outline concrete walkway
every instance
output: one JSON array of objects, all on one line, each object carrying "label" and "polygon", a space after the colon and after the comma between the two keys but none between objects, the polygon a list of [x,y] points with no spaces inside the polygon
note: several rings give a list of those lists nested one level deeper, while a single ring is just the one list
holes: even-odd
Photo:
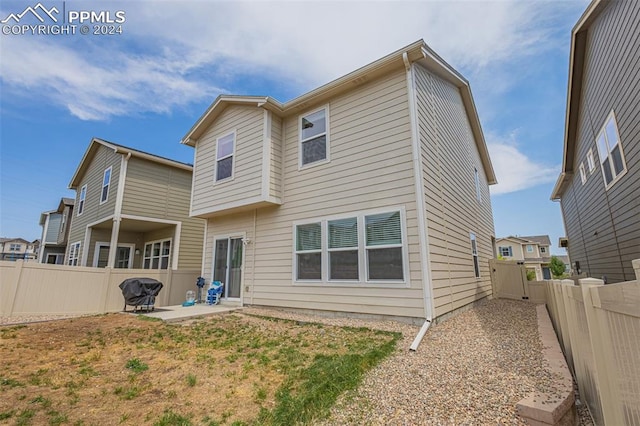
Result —
[{"label": "concrete walkway", "polygon": [[[186,307],[179,305],[171,306],[157,307],[152,311],[148,312],[143,310],[139,310],[134,313],[137,315],[145,315],[149,317],[158,318],[168,322],[176,322],[194,318],[209,316],[222,313],[231,312],[237,310],[243,309],[240,305],[224,303],[216,305],[208,305],[204,303]],[[126,313],[134,314],[133,310]]]}]

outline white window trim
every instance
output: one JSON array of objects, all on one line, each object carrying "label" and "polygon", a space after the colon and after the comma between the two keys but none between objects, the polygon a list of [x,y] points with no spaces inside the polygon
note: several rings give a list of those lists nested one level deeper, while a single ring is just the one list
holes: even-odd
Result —
[{"label": "white window trim", "polygon": [[579,170],[581,180],[581,184],[584,185],[586,183],[587,179],[584,163],[580,163]]},{"label": "white window trim", "polygon": [[[98,241],[95,245],[93,258],[93,262],[92,267],[98,267],[99,251],[100,247],[110,247],[110,242]],[[117,247],[126,247],[130,248],[130,251],[128,263],[128,269],[132,269],[133,267],[135,248],[135,244],[131,243],[118,243]]]},{"label": "white window trim", "polygon": [[[499,249],[499,254],[503,257],[513,257],[513,251],[512,246],[500,246]],[[503,250],[506,250],[512,254],[510,254],[504,255]]]},{"label": "white window trim", "polygon": [[[215,266],[216,259],[215,256],[215,244],[216,240],[233,239],[242,239],[243,243],[250,243],[246,236],[246,232],[236,232],[234,233],[215,235],[213,236],[212,243],[213,250],[211,259],[212,259],[210,275],[210,282],[214,282]],[[232,301],[241,301],[244,299],[245,291],[245,262],[247,249],[245,244],[242,251],[242,259],[240,291],[240,297],[230,297],[226,296],[227,292],[227,282],[224,282],[225,288],[223,294],[223,298]]]},{"label": "white window trim", "polygon": [[525,249],[526,249],[527,254],[528,253],[532,253],[534,252],[534,248],[532,244],[527,244]]},{"label": "white window trim", "polygon": [[[172,261],[174,254],[174,249],[173,238],[169,237],[151,241],[146,241],[142,246],[143,249],[141,255],[141,269],[154,270],[167,270],[172,269]],[[161,253],[158,257],[158,268],[151,268],[153,267],[145,268],[144,265],[146,257],[145,255],[146,251],[146,245],[151,245],[153,251],[153,244],[160,243],[160,249],[162,250],[163,242],[170,241],[170,250],[167,261],[167,268],[160,268],[161,260],[164,257]],[[150,266],[152,265],[152,261],[155,256],[152,255],[149,257],[150,261]]]},{"label": "white window trim", "polygon": [[599,163],[606,192],[612,187],[626,174],[628,170],[624,153],[618,125],[614,110],[612,110],[608,116],[596,137],[596,146],[597,148],[598,140],[601,134],[604,134],[608,150],[607,157],[612,173],[614,172],[614,166],[613,161],[609,147],[609,143],[606,137],[605,129],[610,120],[612,120],[614,124],[619,146],[620,144],[620,154],[624,169],[607,184],[604,169],[602,165],[603,161],[600,157],[599,149],[598,151],[599,159]]},{"label": "white window trim", "polygon": [[[72,243],[69,247],[69,255],[67,260],[67,264],[70,266],[78,266],[80,265],[80,259],[79,255],[81,246],[81,241],[77,241],[79,242]],[[76,261],[75,265],[73,263],[74,259]]]},{"label": "white window trim", "polygon": [[[294,273],[293,277],[295,282],[302,283],[319,283],[325,281],[328,276],[328,268],[327,271],[327,275],[325,275],[325,262],[328,266],[328,261],[323,254],[328,250],[328,245],[325,241],[326,231],[326,224],[321,220],[314,220],[316,221],[311,221],[294,224],[293,233],[294,239],[293,243],[294,249],[294,254],[293,258],[294,260],[293,267]],[[319,251],[321,255],[321,277],[319,280],[309,279],[297,279],[297,254],[309,254],[318,253]],[[320,250],[297,250],[297,226],[302,225],[310,225],[313,224],[320,224],[321,230],[321,246]]]},{"label": "white window trim", "polygon": [[593,154],[593,150],[592,148],[588,150],[587,157],[587,162],[589,173],[592,174],[595,170],[596,166],[595,165],[595,159]]},{"label": "white window trim", "polygon": [[87,188],[87,184],[86,184],[81,187],[78,204],[77,216],[81,216],[83,213],[85,209],[86,201]]},{"label": "white window trim", "polygon": [[[472,257],[472,266],[475,279],[481,278],[481,274],[479,257],[478,242],[477,236],[475,232],[469,232],[470,240],[470,245]],[[473,243],[475,240],[475,250],[474,252]],[[476,262],[477,264],[477,275],[476,272]]]},{"label": "white window trim", "polygon": [[[329,104],[325,105],[310,111],[308,111],[298,116],[298,158],[298,171],[328,163],[330,162],[330,113]],[[302,143],[312,138],[303,139],[302,138],[302,118],[322,110],[325,109],[325,124],[326,146],[326,159],[317,161],[303,165],[302,160]],[[318,135],[312,137],[317,139]]]},{"label": "white window trim", "polygon": [[[234,130],[225,134],[221,136],[216,139],[215,152],[214,174],[213,175],[214,180],[214,184],[223,183],[233,181],[235,176],[235,172],[236,160],[235,155],[237,139],[237,133],[235,129]],[[225,159],[231,157],[232,157],[232,163],[231,176],[218,180],[217,178],[218,162]],[[222,157],[218,159],[218,147],[220,140],[232,135],[233,137],[233,148],[232,153]]]},{"label": "white window trim", "polygon": [[[100,194],[100,205],[101,205],[107,202],[109,197],[110,185],[112,174],[112,166],[109,166],[108,168],[104,170],[102,184]],[[109,173],[109,179],[107,183],[105,185],[105,177],[107,173],[108,171]],[[102,199],[105,187],[107,187],[106,198]]]},{"label": "white window trim", "polygon": [[[399,288],[410,287],[408,242],[407,237],[406,210],[404,206],[393,206],[383,208],[352,212],[343,214],[319,217],[296,221],[292,225],[292,234],[293,238],[292,249],[292,284],[298,286],[314,286],[347,288],[352,287]],[[393,212],[400,212],[400,219],[402,243],[403,280],[368,280],[367,256],[365,216]],[[358,225],[358,254],[359,280],[329,280],[328,241],[328,221],[357,217]],[[321,223],[322,254],[321,259],[321,280],[297,280],[297,261],[296,238],[297,226],[312,223]],[[380,246],[374,248],[397,247],[400,245]]]}]

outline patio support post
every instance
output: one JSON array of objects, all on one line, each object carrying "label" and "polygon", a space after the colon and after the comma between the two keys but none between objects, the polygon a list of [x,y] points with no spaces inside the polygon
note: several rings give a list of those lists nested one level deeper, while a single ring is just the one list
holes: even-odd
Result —
[{"label": "patio support post", "polygon": [[108,260],[107,267],[111,268],[115,268],[115,262],[117,250],[119,230],[120,230],[120,224],[121,220],[119,217],[115,217],[113,220],[112,232],[111,237],[109,251],[109,255]]}]

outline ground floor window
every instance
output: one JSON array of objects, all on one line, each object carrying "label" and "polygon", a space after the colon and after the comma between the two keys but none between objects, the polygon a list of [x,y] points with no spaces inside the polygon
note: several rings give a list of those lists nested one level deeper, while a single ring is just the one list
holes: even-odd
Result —
[{"label": "ground floor window", "polygon": [[64,254],[48,254],[47,256],[46,263],[49,264],[63,264],[64,262]]},{"label": "ground floor window", "polygon": [[143,269],[168,269],[171,252],[171,239],[166,239],[164,240],[159,240],[146,243],[144,251],[143,264]]},{"label": "ground floor window", "polygon": [[474,233],[470,233],[470,237],[472,254],[473,262],[475,277],[478,278],[480,277],[480,271],[478,254],[477,245],[476,235]]},{"label": "ground floor window", "polygon": [[79,262],[79,255],[81,243],[80,242],[76,242],[76,243],[71,244],[69,250],[68,265],[73,266],[78,266]]},{"label": "ground floor window", "polygon": [[319,219],[305,223],[294,224],[295,239],[294,244],[294,280],[302,282],[307,281],[328,282],[404,282],[406,261],[405,254],[406,243],[404,233],[404,215],[401,209],[381,212],[363,212],[341,217]]}]

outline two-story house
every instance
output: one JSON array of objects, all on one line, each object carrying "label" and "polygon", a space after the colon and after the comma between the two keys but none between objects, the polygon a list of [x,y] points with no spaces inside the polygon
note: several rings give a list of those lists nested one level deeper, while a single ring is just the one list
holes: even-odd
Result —
[{"label": "two-story house", "polygon": [[66,264],[83,266],[125,268],[162,269],[201,269],[204,220],[189,216],[192,175],[191,165],[158,156],[93,137],[69,185],[77,193],[74,206],[66,253]]},{"label": "two-story house", "polygon": [[636,277],[631,261],[640,258],[640,102],[640,73],[637,53],[640,45],[640,2],[629,0],[593,0],[572,31],[562,170],[552,194],[551,199],[560,202],[567,238],[562,241],[567,247],[574,272],[605,280],[610,283],[632,280]]},{"label": "two-story house", "polygon": [[522,262],[528,270],[535,271],[536,276],[536,280],[547,280],[552,279],[551,272],[549,266],[551,259],[550,247],[551,243],[548,235],[541,235],[539,236],[512,236],[496,239],[497,254],[505,260],[512,260]]},{"label": "two-story house", "polygon": [[468,82],[421,40],[284,104],[270,97],[240,96],[219,96],[181,140],[195,149],[191,215],[206,219],[203,277],[225,283],[225,299],[254,305],[433,319],[492,294],[488,261],[493,255],[494,230],[488,185],[496,181]]},{"label": "two-story house", "polygon": [[74,199],[68,198],[62,198],[56,210],[49,211],[41,213],[39,225],[43,228],[42,233],[40,249],[38,258],[40,263],[57,264],[64,264],[66,248],[68,241],[71,217],[73,211]]},{"label": "two-story house", "polygon": [[40,243],[37,239],[31,242],[22,238],[0,238],[0,260],[5,260],[14,261],[19,259],[24,260],[36,259],[38,254]]}]

